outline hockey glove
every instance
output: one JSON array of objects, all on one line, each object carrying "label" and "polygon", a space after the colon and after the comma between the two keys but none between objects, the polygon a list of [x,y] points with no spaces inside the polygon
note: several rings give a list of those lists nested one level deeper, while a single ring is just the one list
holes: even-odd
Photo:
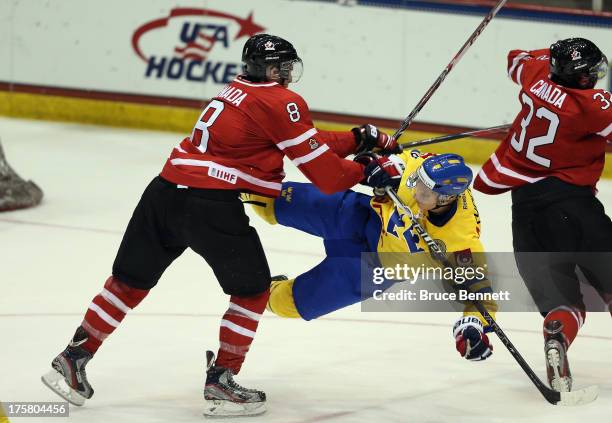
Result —
[{"label": "hockey glove", "polygon": [[365,153],[356,156],[354,160],[364,165],[364,178],[360,183],[374,188],[374,193],[377,197],[385,195],[385,187],[390,186],[395,189],[398,188],[402,177],[403,167],[403,162],[395,156],[383,156],[373,153]]},{"label": "hockey glove", "polygon": [[457,351],[466,359],[472,361],[479,361],[484,360],[491,356],[493,348],[487,336],[483,331],[483,327],[481,322],[476,316],[464,316],[455,323],[453,329],[453,335],[455,339]]},{"label": "hockey glove", "polygon": [[357,146],[355,152],[355,154],[366,152],[374,152],[378,153],[382,152],[387,153],[397,153],[401,152],[396,140],[392,137],[381,131],[376,126],[369,124],[367,124],[360,127],[351,129],[354,134]]}]

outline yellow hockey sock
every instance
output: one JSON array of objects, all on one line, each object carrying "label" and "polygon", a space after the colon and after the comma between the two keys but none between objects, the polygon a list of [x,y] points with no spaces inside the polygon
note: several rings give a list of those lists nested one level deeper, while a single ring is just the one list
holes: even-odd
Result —
[{"label": "yellow hockey sock", "polygon": [[291,280],[276,281],[272,281],[270,289],[270,296],[266,308],[278,316],[288,318],[301,318],[301,316],[297,310],[294,302],[292,290],[295,279],[289,279]]}]

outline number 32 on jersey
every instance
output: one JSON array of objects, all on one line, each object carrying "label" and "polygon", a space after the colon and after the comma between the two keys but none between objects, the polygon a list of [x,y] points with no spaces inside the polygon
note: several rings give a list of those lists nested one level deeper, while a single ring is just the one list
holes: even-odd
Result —
[{"label": "number 32 on jersey", "polygon": [[519,154],[527,143],[526,158],[546,168],[550,168],[550,160],[540,155],[535,152],[536,147],[543,145],[554,143],[557,130],[559,126],[559,116],[545,107],[539,107],[535,112],[536,118],[549,121],[547,134],[541,136],[532,138],[525,140],[528,127],[532,122],[534,115],[534,104],[532,99],[524,92],[521,97],[522,102],[528,107],[527,115],[521,121],[521,131],[517,140],[517,133],[513,134],[510,142],[513,147]]}]

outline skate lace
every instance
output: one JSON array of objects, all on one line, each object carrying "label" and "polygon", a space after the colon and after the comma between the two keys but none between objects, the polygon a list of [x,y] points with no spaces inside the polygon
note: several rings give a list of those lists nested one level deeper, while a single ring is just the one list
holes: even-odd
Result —
[{"label": "skate lace", "polygon": [[230,371],[227,379],[227,383],[232,389],[236,390],[240,390],[246,392],[257,393],[261,392],[255,389],[250,389],[243,386],[237,383],[233,378],[233,375]]}]

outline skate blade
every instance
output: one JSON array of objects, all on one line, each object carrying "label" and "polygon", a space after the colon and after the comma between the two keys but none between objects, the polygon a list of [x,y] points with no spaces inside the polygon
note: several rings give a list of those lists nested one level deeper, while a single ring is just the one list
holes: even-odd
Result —
[{"label": "skate blade", "polygon": [[205,417],[214,418],[250,416],[256,416],[262,414],[266,411],[266,402],[240,403],[224,400],[205,400],[206,404],[206,408],[203,413]]},{"label": "skate blade", "polygon": [[560,377],[554,377],[551,382],[550,384],[553,390],[554,390],[561,393],[564,392],[571,392],[571,379],[567,377],[562,377],[558,376]]},{"label": "skate blade", "polygon": [[548,366],[552,368],[554,373],[554,376],[550,382],[551,387],[556,391],[561,392],[571,392],[572,381],[571,376],[561,376],[559,370],[562,366],[561,359],[561,355],[557,349],[551,348],[546,355]]},{"label": "skate blade", "polygon": [[86,398],[70,387],[65,381],[63,375],[54,369],[53,369],[41,377],[41,381],[50,389],[58,395],[70,403],[76,406],[83,406],[85,402]]},{"label": "skate blade", "polygon": [[560,392],[560,400],[556,405],[573,406],[578,406],[587,404],[592,402],[596,400],[598,396],[599,392],[598,386],[595,385],[579,390],[568,392]]}]

